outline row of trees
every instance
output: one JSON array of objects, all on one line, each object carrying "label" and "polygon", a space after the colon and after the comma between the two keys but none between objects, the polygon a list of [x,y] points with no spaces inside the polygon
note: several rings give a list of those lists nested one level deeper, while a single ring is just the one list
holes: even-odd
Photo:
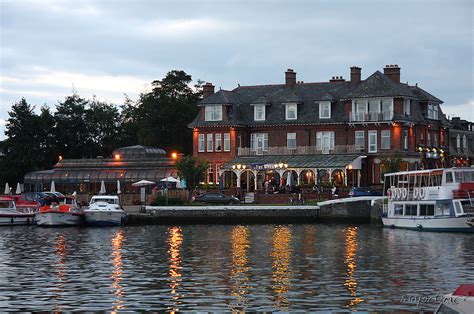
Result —
[{"label": "row of trees", "polygon": [[60,155],[66,158],[89,158],[97,156],[109,156],[113,150],[118,147],[139,144],[163,148],[168,151],[175,150],[185,153],[192,152],[192,132],[187,126],[195,117],[198,111],[197,103],[201,96],[201,84],[200,80],[192,89],[189,85],[192,81],[191,76],[182,71],[171,71],[161,80],[153,81],[151,91],[140,94],[138,101],[133,101],[126,96],[124,103],[119,106],[103,102],[96,99],[86,99],[74,93],[58,103],[53,110],[47,106],[41,107],[39,111],[24,98],[12,106],[6,124],[5,139],[1,144],[4,155],[0,160],[1,184],[7,182],[11,184],[21,181],[27,172],[51,168],[57,162]]}]

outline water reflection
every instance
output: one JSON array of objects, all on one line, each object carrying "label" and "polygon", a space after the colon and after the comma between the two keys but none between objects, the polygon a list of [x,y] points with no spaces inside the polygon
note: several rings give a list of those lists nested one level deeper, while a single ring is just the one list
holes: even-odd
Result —
[{"label": "water reflection", "polygon": [[111,278],[113,280],[112,285],[112,292],[114,296],[113,306],[112,309],[112,313],[125,308],[123,299],[124,295],[124,290],[121,284],[123,277],[123,268],[122,253],[122,249],[124,238],[124,231],[120,228],[114,235],[111,240],[112,250],[111,256],[113,267]]},{"label": "water reflection", "polygon": [[282,309],[288,308],[289,304],[287,294],[290,288],[290,282],[291,270],[290,265],[292,252],[291,243],[292,236],[290,228],[285,226],[278,226],[274,228],[272,240],[273,238],[272,253],[271,252],[272,260],[272,266],[273,270],[272,277],[272,289],[275,294],[275,306]]},{"label": "water reflection", "polygon": [[61,311],[61,305],[58,300],[61,299],[64,292],[65,274],[65,261],[67,254],[67,248],[66,239],[63,234],[58,234],[55,241],[55,253],[57,260],[54,266],[55,271],[56,275],[55,287],[53,291],[55,293],[54,298],[58,299],[56,306],[55,311]]},{"label": "water reflection", "polygon": [[349,292],[351,298],[347,306],[350,307],[356,306],[359,303],[364,301],[364,299],[356,297],[357,293],[357,281],[354,275],[355,271],[357,267],[357,227],[348,227],[345,231],[345,245],[344,262],[347,268],[346,273],[346,279],[344,285]]},{"label": "water reflection", "polygon": [[181,271],[182,267],[181,250],[183,239],[182,231],[180,227],[169,227],[168,230],[168,240],[167,240],[169,247],[168,251],[169,257],[169,277],[171,293],[173,300],[173,306],[167,309],[172,313],[176,312],[180,309],[178,307],[181,303],[181,296],[177,291],[181,284],[181,280],[182,275]]},{"label": "water reflection", "polygon": [[232,304],[232,310],[243,309],[246,303],[247,303],[246,296],[249,292],[249,283],[250,279],[249,274],[250,267],[248,265],[249,262],[248,257],[248,251],[250,247],[249,232],[248,227],[242,226],[235,226],[231,231],[231,264],[230,279],[232,284],[231,291],[232,296],[236,297],[236,304]]}]

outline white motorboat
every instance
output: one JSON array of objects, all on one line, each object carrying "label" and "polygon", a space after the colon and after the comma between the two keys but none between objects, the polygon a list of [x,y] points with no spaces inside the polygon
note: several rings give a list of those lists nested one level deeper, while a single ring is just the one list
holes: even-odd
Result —
[{"label": "white motorboat", "polygon": [[97,196],[93,196],[89,204],[89,208],[84,211],[86,224],[92,226],[119,226],[125,224],[127,219],[127,215],[121,206],[119,201],[119,197],[115,195],[99,195]]},{"label": "white motorboat", "polygon": [[474,213],[473,208],[474,186],[474,168],[447,168],[439,169],[400,172],[385,174],[385,184],[389,183],[390,187],[387,191],[388,203],[384,207],[384,212],[382,216],[382,220],[385,227],[410,229],[422,231],[474,232]]},{"label": "white motorboat", "polygon": [[0,225],[27,225],[35,223],[35,212],[31,209],[21,211],[17,210],[16,205],[12,197],[0,197]]},{"label": "white motorboat", "polygon": [[84,218],[84,214],[73,197],[65,197],[62,199],[57,199],[56,202],[54,201],[44,206],[40,207],[38,212],[36,212],[36,221],[38,226],[76,226],[82,224]]},{"label": "white motorboat", "polygon": [[461,313],[459,314],[468,313],[474,313],[474,284],[463,284],[458,287],[452,294],[447,294],[443,296],[440,303],[438,307],[434,313]]}]

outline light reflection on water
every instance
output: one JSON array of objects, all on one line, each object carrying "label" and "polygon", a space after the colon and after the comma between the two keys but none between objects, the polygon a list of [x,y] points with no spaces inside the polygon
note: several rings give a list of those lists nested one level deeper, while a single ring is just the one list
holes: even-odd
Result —
[{"label": "light reflection on water", "polygon": [[459,284],[474,281],[474,253],[472,246],[474,235],[430,233],[383,229],[367,225],[263,225],[233,226],[211,225],[158,226],[115,228],[70,228],[48,229],[29,227],[0,228],[0,308],[4,310],[45,311],[65,311],[76,310],[113,312],[149,310],[175,312],[195,310],[234,311],[257,311],[376,310],[407,311],[433,310],[437,304],[409,304],[400,302],[402,296],[417,295],[430,296],[452,292]]}]

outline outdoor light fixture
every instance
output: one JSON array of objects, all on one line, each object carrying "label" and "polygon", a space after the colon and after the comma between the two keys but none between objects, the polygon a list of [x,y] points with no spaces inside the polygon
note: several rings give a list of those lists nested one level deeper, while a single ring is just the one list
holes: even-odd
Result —
[{"label": "outdoor light fixture", "polygon": [[178,155],[178,153],[174,152],[171,154],[172,159],[177,159]]},{"label": "outdoor light fixture", "polygon": [[240,170],[242,166],[241,164],[237,164],[237,169],[239,169]]},{"label": "outdoor light fixture", "polygon": [[62,161],[63,160],[63,156],[61,155],[59,155],[59,161]]},{"label": "outdoor light fixture", "polygon": [[114,157],[115,160],[120,160],[121,156],[119,154],[115,154]]},{"label": "outdoor light fixture", "polygon": [[233,164],[231,168],[234,169],[237,167],[234,165]]}]

